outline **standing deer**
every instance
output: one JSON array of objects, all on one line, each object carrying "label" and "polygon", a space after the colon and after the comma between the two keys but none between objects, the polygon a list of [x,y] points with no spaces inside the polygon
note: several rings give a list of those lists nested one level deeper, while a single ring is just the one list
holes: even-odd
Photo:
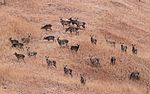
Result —
[{"label": "standing deer", "polygon": [[136,49],[134,44],[132,44],[132,52],[133,54],[137,54],[137,47]]},{"label": "standing deer", "polygon": [[64,74],[67,75],[71,75],[69,76],[73,77],[72,72],[73,70],[69,68],[67,68],[67,64],[64,68]]},{"label": "standing deer", "polygon": [[28,44],[31,40],[31,34],[28,34],[28,37],[24,38],[21,38],[21,41],[24,43]]},{"label": "standing deer", "polygon": [[13,46],[13,44],[15,44],[19,43],[19,41],[14,39],[14,41],[10,36],[9,40]]},{"label": "standing deer", "polygon": [[93,56],[89,56],[90,60],[90,63],[94,66],[98,67],[100,64],[99,58]]},{"label": "standing deer", "polygon": [[46,31],[51,30],[52,32],[52,25],[51,24],[47,24],[42,27],[41,28],[41,29],[45,29]]},{"label": "standing deer", "polygon": [[106,34],[105,37],[106,42],[114,47],[115,47],[116,43],[117,42],[109,40],[106,38]]},{"label": "standing deer", "polygon": [[78,43],[77,45],[71,46],[70,50],[71,48],[71,51],[73,51],[77,52],[79,49],[80,45]]},{"label": "standing deer", "polygon": [[22,43],[16,43],[12,44],[12,47],[23,49],[24,44]]},{"label": "standing deer", "polygon": [[66,28],[65,32],[70,31],[71,35],[73,32],[76,32],[76,35],[79,35],[79,30],[78,32],[79,28],[77,27],[71,26],[67,28]]},{"label": "standing deer", "polygon": [[27,49],[27,54],[29,57],[34,56],[36,59],[37,52],[33,51],[30,51],[30,47],[26,47]]},{"label": "standing deer", "polygon": [[57,38],[58,44],[61,46],[65,46],[63,45],[68,46],[68,42],[70,42],[66,39],[64,39],[60,40],[59,37]]},{"label": "standing deer", "polygon": [[55,36],[46,36],[48,37],[44,37],[43,39],[48,41],[52,40],[54,43],[55,39]]},{"label": "standing deer", "polygon": [[49,56],[45,56],[48,69],[50,66],[54,66],[56,69],[56,61],[52,60],[49,60]]},{"label": "standing deer", "polygon": [[140,79],[140,73],[136,71],[135,71],[131,73],[129,79],[138,80]]},{"label": "standing deer", "polygon": [[111,58],[111,63],[113,66],[116,62],[116,59],[113,55]]},{"label": "standing deer", "polygon": [[15,52],[14,54],[18,60],[23,60],[25,64],[25,59],[24,61],[25,55],[21,54],[19,54]]},{"label": "standing deer", "polygon": [[86,83],[86,79],[81,73],[80,76],[80,80],[81,84],[85,85]]},{"label": "standing deer", "polygon": [[60,22],[64,28],[64,26],[70,26],[70,21],[68,20],[64,20],[61,18],[60,17]]},{"label": "standing deer", "polygon": [[78,18],[74,20],[75,19],[69,18],[70,22],[74,25],[75,24],[78,28],[82,28],[80,27],[85,28],[86,23],[81,21],[78,21]]},{"label": "standing deer", "polygon": [[124,45],[124,43],[120,43],[121,45],[121,51],[123,52],[127,52],[127,46]]},{"label": "standing deer", "polygon": [[91,39],[90,37],[91,41],[91,43],[96,45],[97,44],[97,40],[95,36],[94,38],[94,35],[90,35]]}]

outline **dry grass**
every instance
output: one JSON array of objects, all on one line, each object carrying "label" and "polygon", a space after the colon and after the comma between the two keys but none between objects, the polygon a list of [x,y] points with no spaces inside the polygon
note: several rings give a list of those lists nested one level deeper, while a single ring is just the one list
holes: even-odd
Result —
[{"label": "dry grass", "polygon": [[[7,0],[6,5],[4,6],[0,6],[1,10],[0,11],[0,46],[1,44],[0,51],[0,94],[69,94],[150,94],[149,90],[150,80],[150,65],[149,61],[150,55],[150,40],[149,36],[150,34],[150,22],[149,18],[150,16],[150,12],[149,8],[150,2],[149,0],[144,0],[141,2],[136,2],[139,0],[70,0],[72,1],[64,0],[18,0]],[[87,28],[84,30],[82,30],[79,36],[71,35],[65,32],[61,25],[59,21],[59,17],[67,18],[72,17],[77,17],[87,23]],[[20,41],[22,37],[26,37],[28,33],[32,33],[33,40],[26,46],[30,46],[33,50],[39,52],[36,59],[32,57],[30,59],[26,54],[26,50],[20,50],[11,48],[9,43],[8,38],[11,37]],[[57,37],[69,39],[69,45],[73,45],[79,43],[82,45],[77,54],[73,54],[68,48],[60,48],[57,42],[51,43],[42,40],[42,38],[47,35],[54,35]],[[88,65],[89,60],[88,59],[89,55],[95,55],[100,58],[101,63],[101,67],[95,68]],[[47,69],[46,62],[44,56],[50,56],[50,58],[57,61],[57,69],[53,68]],[[128,77],[131,72],[136,70],[141,73],[141,77],[140,81],[129,81]],[[42,25],[46,24],[51,22],[53,31],[48,33],[45,33],[40,29]],[[13,54],[15,52],[22,53],[26,55],[25,59],[26,63],[25,64],[21,61],[17,61],[17,60]],[[64,75],[63,68],[66,65],[73,69],[73,78]],[[120,50],[120,42],[124,42],[128,47],[128,53],[122,54]],[[87,80],[87,84],[84,86],[80,84],[80,73],[85,73]],[[139,52],[137,56],[131,54],[131,43],[136,44]],[[111,40],[115,41],[117,44],[115,49],[110,45],[106,43],[105,38],[105,34]],[[95,46],[90,44],[90,35],[95,35],[99,43]],[[110,57],[115,55],[117,58],[117,62],[113,67],[110,63]]]}]

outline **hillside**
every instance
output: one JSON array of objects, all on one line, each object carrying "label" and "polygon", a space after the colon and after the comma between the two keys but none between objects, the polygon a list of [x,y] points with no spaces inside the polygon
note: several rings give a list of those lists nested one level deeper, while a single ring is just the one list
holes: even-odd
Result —
[{"label": "hillside", "polygon": [[[139,0],[6,0],[6,5],[0,5],[0,94],[150,94],[150,18],[150,0],[141,0],[139,3]],[[60,18],[66,19],[71,17],[76,18],[82,21],[86,21],[86,28],[78,31],[80,31],[79,35],[71,34],[65,31],[60,22]],[[24,46],[24,49],[20,49],[12,48],[9,39],[11,36],[13,40],[14,39],[21,41],[21,38],[27,37],[30,32],[33,40]],[[60,39],[69,39],[69,47],[60,47],[56,39],[54,42],[50,42],[43,40],[44,36],[52,35],[56,37],[56,38],[60,37]],[[100,67],[93,67],[89,65],[89,55],[94,55],[100,59]],[[48,68],[46,63],[45,56],[49,56],[53,60],[57,61],[57,68],[52,67]],[[138,71],[140,74],[140,80],[129,80],[129,77],[132,71]],[[73,77],[68,76],[64,75],[64,71],[63,70],[65,65],[66,65],[73,70]],[[37,52],[36,58],[27,56],[26,47],[31,47],[32,50]],[[25,54],[25,63],[20,60],[18,61],[14,54],[15,52]],[[78,53],[71,52],[70,45],[81,44]],[[52,24],[52,31],[46,32],[40,28],[46,24]],[[120,47],[120,43],[125,43],[128,48],[127,53],[122,53]],[[90,41],[90,35],[95,35],[97,40],[97,45],[92,45]],[[80,84],[80,74],[84,74],[87,81],[85,85]],[[105,41],[105,36],[111,41],[115,41],[117,47],[114,47],[110,44]],[[132,44],[135,44],[139,54],[135,55],[132,52]],[[116,56],[116,64],[111,66],[110,60],[111,56]],[[0,2],[4,1],[2,0]]]}]

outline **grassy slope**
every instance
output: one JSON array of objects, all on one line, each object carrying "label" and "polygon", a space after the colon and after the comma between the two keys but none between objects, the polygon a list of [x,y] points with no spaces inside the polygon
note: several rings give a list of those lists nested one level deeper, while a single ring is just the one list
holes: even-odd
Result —
[{"label": "grassy slope", "polygon": [[[139,3],[135,0],[72,0],[68,2],[68,0],[50,0],[52,1],[44,0],[8,0],[6,6],[0,6],[0,40],[1,50],[0,57],[0,72],[1,82],[0,87],[3,89],[0,89],[0,93],[13,94],[44,94],[42,93],[51,94],[111,94],[146,94],[147,90],[146,84],[150,82],[150,65],[149,61],[150,53],[149,55],[150,50],[148,49],[150,46],[149,42],[150,28],[150,21],[149,19],[150,15],[149,11],[150,0],[144,0],[143,2]],[[32,33],[33,38],[32,42],[28,46],[39,53],[36,59],[32,58],[26,58],[26,64],[19,64],[15,57],[13,55],[14,52],[18,52],[26,54],[26,51],[15,50],[10,48],[10,44],[7,38],[12,37],[18,39],[27,35],[27,33]],[[47,23],[53,23],[53,32],[49,33],[52,35],[55,35],[56,37],[61,36],[61,38],[68,38],[70,41],[70,45],[80,43],[81,47],[78,54],[74,55],[67,49],[61,49],[57,43],[51,43],[45,42],[40,39],[45,35],[40,29],[41,25]],[[87,28],[81,32],[80,36],[76,36],[68,34],[64,34],[64,31],[62,27],[59,22],[59,17],[65,17],[63,18],[73,17],[77,17],[87,23]],[[131,44],[133,43],[137,45],[139,50],[138,56],[133,56],[130,49],[127,54],[121,54],[119,42],[123,42],[131,48]],[[101,60],[101,68],[92,68],[86,64],[89,54],[93,54],[98,56]],[[54,58],[57,62],[58,69],[47,69],[44,56],[49,55],[53,60]],[[128,78],[130,72],[135,71],[133,70],[138,70],[141,74],[142,77],[140,81],[129,81]],[[67,65],[74,69],[74,77],[72,78],[63,76],[63,66]],[[87,82],[86,86],[80,85],[79,80],[79,73],[86,73],[87,78]],[[106,43],[104,37],[106,33],[110,40],[114,40],[117,42],[117,46],[115,49]],[[98,39],[98,45],[94,46],[90,45],[89,37],[93,33]],[[109,61],[111,55],[117,55],[117,64],[114,66],[110,66]],[[48,6],[49,3],[52,6]]]}]

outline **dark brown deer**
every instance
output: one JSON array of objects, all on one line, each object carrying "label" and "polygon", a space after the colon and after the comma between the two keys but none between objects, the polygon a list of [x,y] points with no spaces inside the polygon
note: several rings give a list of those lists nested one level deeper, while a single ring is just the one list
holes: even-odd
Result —
[{"label": "dark brown deer", "polygon": [[56,69],[56,61],[52,60],[49,60],[49,56],[45,56],[48,69],[50,66],[54,66]]},{"label": "dark brown deer", "polygon": [[16,43],[12,44],[12,47],[23,49],[24,45],[23,43]]},{"label": "dark brown deer", "polygon": [[46,31],[51,30],[52,32],[52,25],[51,24],[47,24],[42,27],[41,28],[41,29],[45,29]]},{"label": "dark brown deer", "polygon": [[11,38],[10,36],[9,40],[13,46],[14,43],[15,44],[19,43],[19,41]]},{"label": "dark brown deer", "polygon": [[67,67],[67,64],[64,68],[64,74],[67,75],[71,75],[69,76],[73,77],[72,72],[73,70]]},{"label": "dark brown deer", "polygon": [[43,39],[49,41],[53,41],[54,43],[55,39],[55,36],[46,36],[48,37],[44,37]]},{"label": "dark brown deer", "polygon": [[25,64],[25,59],[24,61],[25,55],[21,54],[19,54],[15,52],[14,54],[18,60],[23,60]]},{"label": "dark brown deer", "polygon": [[70,22],[74,25],[75,25],[79,28],[82,28],[80,27],[85,28],[86,23],[81,21],[78,21],[78,18],[74,20],[75,19],[69,18]]},{"label": "dark brown deer", "polygon": [[61,39],[61,41],[58,36],[57,40],[59,45],[62,46],[68,46],[68,44],[69,40],[65,39]]},{"label": "dark brown deer", "polygon": [[94,38],[94,35],[90,35],[91,39],[90,37],[91,41],[91,43],[96,45],[97,44],[97,40],[95,36]]},{"label": "dark brown deer", "polygon": [[127,52],[127,46],[124,45],[124,43],[120,43],[121,45],[121,51],[123,52]]},{"label": "dark brown deer", "polygon": [[66,28],[65,32],[69,31],[71,34],[74,32],[77,34],[75,35],[79,35],[79,30],[78,32],[79,28],[77,27],[71,26],[67,28]]},{"label": "dark brown deer", "polygon": [[100,64],[99,58],[93,56],[89,56],[90,60],[90,62],[93,66],[98,67]]},{"label": "dark brown deer", "polygon": [[113,66],[116,62],[116,59],[113,55],[111,58],[111,63]]},{"label": "dark brown deer", "polygon": [[64,26],[70,26],[70,21],[69,20],[65,20],[61,18],[60,17],[60,22],[64,28]]},{"label": "dark brown deer", "polygon": [[86,83],[86,79],[81,73],[80,76],[80,80],[81,84],[85,85]]},{"label": "dark brown deer", "polygon": [[77,52],[79,49],[80,45],[78,43],[77,45],[71,46],[70,50],[71,48],[71,51],[73,51]]},{"label": "dark brown deer", "polygon": [[129,78],[131,81],[131,79],[135,80],[139,80],[140,78],[140,73],[136,71],[135,71],[131,73]]},{"label": "dark brown deer", "polygon": [[133,54],[137,54],[137,49],[133,43],[132,45],[132,52]]}]

